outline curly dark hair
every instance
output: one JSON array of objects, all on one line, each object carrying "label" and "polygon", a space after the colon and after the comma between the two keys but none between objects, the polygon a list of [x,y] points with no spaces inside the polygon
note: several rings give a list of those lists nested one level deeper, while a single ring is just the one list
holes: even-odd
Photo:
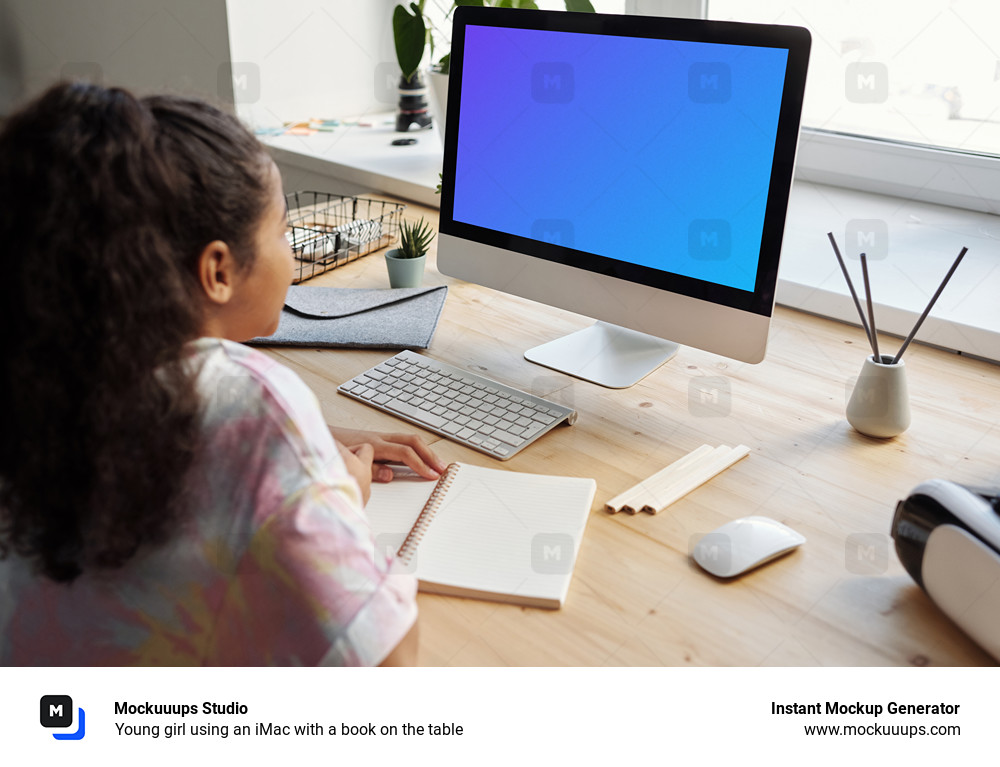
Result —
[{"label": "curly dark hair", "polygon": [[203,248],[214,240],[226,241],[242,269],[252,267],[254,234],[268,203],[269,159],[262,145],[236,119],[203,102],[172,96],[137,98],[123,89],[60,83],[10,118],[0,133],[0,431],[0,556],[16,551],[52,580],[70,582],[85,570],[120,567],[143,546],[163,542],[185,517],[184,476],[195,460],[200,442],[200,402],[193,372],[182,360],[183,345],[199,335],[203,308],[196,267]]}]

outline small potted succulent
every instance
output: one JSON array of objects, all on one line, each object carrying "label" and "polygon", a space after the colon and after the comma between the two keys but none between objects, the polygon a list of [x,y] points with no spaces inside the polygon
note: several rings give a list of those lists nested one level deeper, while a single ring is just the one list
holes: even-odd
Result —
[{"label": "small potted succulent", "polygon": [[428,249],[435,235],[429,224],[421,217],[417,222],[402,221],[399,247],[387,251],[385,255],[390,284],[392,288],[420,287]]}]

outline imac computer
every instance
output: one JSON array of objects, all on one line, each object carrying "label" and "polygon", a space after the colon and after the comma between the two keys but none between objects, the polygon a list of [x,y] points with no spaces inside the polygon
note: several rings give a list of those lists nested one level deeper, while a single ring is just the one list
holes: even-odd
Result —
[{"label": "imac computer", "polygon": [[809,33],[803,28],[663,18],[461,7],[455,9],[444,156],[438,264],[442,273],[592,317],[598,324],[524,352],[528,360],[610,387],[628,387],[667,360],[681,343],[752,364],[763,360],[772,310],[788,199],[792,179],[810,43]]}]

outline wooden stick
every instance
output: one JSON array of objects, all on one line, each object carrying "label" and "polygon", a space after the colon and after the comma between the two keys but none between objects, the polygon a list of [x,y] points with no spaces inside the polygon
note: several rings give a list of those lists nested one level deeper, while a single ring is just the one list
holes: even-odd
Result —
[{"label": "wooden stick", "polygon": [[922,314],[900,348],[892,362],[894,364],[898,363],[901,358],[903,353],[911,342],[933,306],[968,250],[968,247],[963,247],[940,285]]},{"label": "wooden stick", "polygon": [[861,253],[860,258],[862,267],[870,327],[870,340],[875,362],[881,364],[882,360],[879,352],[876,326],[874,320],[873,305],[866,259],[866,253]]},{"label": "wooden stick", "polygon": [[645,500],[639,510],[654,514],[661,508],[667,505],[664,501],[676,494],[679,489],[689,486],[692,477],[703,472],[705,467],[716,462],[722,457],[728,454],[730,450],[729,446],[722,445],[710,450],[695,461],[688,464],[679,471],[672,474],[652,488],[650,493],[645,496]]},{"label": "wooden stick", "polygon": [[837,259],[848,286],[849,291],[857,309],[862,325],[870,344],[872,336],[857,294],[843,258],[840,252],[832,232],[828,232],[828,237],[834,250]]},{"label": "wooden stick", "polygon": [[750,449],[744,445],[733,448],[724,445],[714,448],[704,445],[695,450],[605,503],[605,510],[611,513],[622,511],[632,514],[642,511],[656,514],[750,453]]},{"label": "wooden stick", "polygon": [[749,454],[751,449],[743,444],[733,448],[727,448],[725,453],[714,458],[706,464],[701,466],[686,477],[684,484],[676,488],[665,498],[659,498],[657,504],[658,508],[644,507],[643,510],[653,513],[658,513],[689,493],[707,482]]},{"label": "wooden stick", "polygon": [[611,499],[605,505],[605,510],[611,513],[623,511],[633,514],[637,512],[639,507],[638,500],[644,495],[648,495],[648,487],[658,485],[664,477],[681,470],[713,450],[708,444],[700,447]]}]

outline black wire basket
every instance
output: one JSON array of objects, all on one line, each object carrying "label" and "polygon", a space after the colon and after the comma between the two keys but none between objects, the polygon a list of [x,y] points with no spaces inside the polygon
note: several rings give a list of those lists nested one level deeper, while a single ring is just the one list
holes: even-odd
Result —
[{"label": "black wire basket", "polygon": [[404,204],[353,196],[346,196],[313,191],[296,191],[286,195],[289,225],[286,235],[291,245],[297,266],[292,283],[298,283],[350,262],[389,245],[398,238]]}]

